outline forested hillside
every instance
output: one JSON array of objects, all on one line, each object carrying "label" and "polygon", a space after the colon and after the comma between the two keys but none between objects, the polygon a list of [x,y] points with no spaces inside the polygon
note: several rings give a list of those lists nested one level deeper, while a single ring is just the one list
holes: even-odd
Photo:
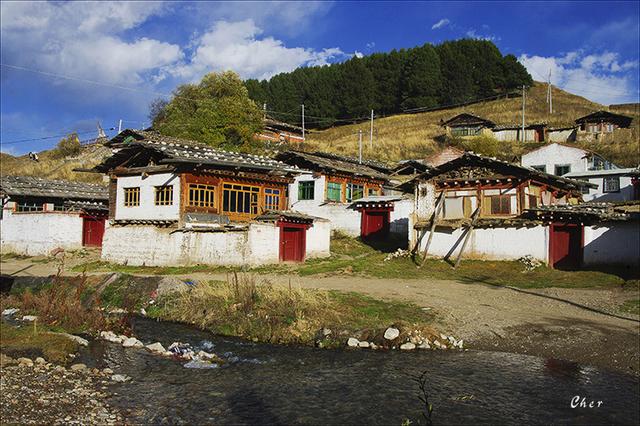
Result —
[{"label": "forested hillside", "polygon": [[245,84],[252,99],[259,105],[266,103],[272,117],[295,124],[300,124],[300,105],[305,104],[306,117],[305,124],[308,128],[326,127],[359,117],[367,117],[373,108],[377,115],[395,114],[414,108],[458,104],[511,91],[525,85],[530,86],[533,82],[531,77],[513,55],[503,56],[496,46],[490,41],[464,39],[456,41],[449,41],[435,46],[430,44],[408,49],[394,50],[388,53],[378,53],[360,58],[355,57],[346,62],[324,66],[298,68],[292,72],[279,74],[266,81],[247,80]]}]

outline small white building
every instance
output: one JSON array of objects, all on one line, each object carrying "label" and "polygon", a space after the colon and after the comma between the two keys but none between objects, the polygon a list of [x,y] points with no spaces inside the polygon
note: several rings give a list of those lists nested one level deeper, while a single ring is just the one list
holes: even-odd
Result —
[{"label": "small white building", "polygon": [[107,188],[100,185],[60,180],[51,180],[28,176],[2,176],[0,180],[0,193],[2,201],[2,209],[0,215],[0,241],[1,251],[33,256],[38,255],[48,255],[54,249],[74,250],[86,247],[100,247],[102,243],[108,207],[108,199]]},{"label": "small white building", "polygon": [[[389,182],[389,170],[385,165],[370,161],[360,162],[356,159],[319,152],[310,153],[295,151],[288,151],[277,154],[276,159],[300,169],[301,173],[289,186],[289,209],[324,218],[331,221],[332,230],[337,230],[352,236],[359,236],[361,232],[360,213],[349,208],[352,202],[368,196],[379,196],[383,194],[383,185]],[[391,234],[399,232],[404,237],[408,220],[408,209],[401,206],[391,214]]]},{"label": "small white building", "polygon": [[594,152],[573,146],[557,143],[552,143],[536,149],[527,153],[522,156],[521,164],[548,173],[575,179],[584,180],[596,185],[596,187],[588,188],[583,188],[583,200],[588,202],[592,201],[601,202],[613,202],[634,200],[634,188],[630,174],[634,169],[619,168],[615,165]]},{"label": "small white building", "polygon": [[290,261],[301,262],[308,258],[329,256],[330,225],[325,219],[288,211],[287,188],[300,171],[278,161],[265,157],[218,150],[192,141],[164,136],[152,131],[125,130],[108,143],[114,154],[94,168],[94,172],[107,173],[110,178],[110,224],[104,238],[102,258],[108,261],[148,266],[205,264],[220,265],[258,265]]}]

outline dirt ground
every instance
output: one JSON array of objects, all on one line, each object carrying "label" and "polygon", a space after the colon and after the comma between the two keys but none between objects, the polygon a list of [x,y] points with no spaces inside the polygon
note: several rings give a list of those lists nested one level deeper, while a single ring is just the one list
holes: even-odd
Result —
[{"label": "dirt ground", "polygon": [[[260,277],[275,283],[311,288],[361,292],[378,298],[410,301],[437,314],[437,327],[443,332],[464,340],[468,348],[522,353],[551,358],[557,358],[640,375],[640,323],[637,315],[624,314],[628,319],[619,318],[605,313],[595,312],[579,305],[621,316],[616,309],[624,300],[637,297],[637,293],[615,289],[579,289],[553,288],[529,290],[512,289],[479,283],[462,283],[448,280],[418,279],[380,279],[349,276],[303,276],[264,275]],[[51,263],[34,263],[28,259],[10,259],[0,264],[3,274],[43,276],[55,273],[55,265]],[[183,277],[196,281],[218,279],[226,279],[224,275],[194,273]]]}]

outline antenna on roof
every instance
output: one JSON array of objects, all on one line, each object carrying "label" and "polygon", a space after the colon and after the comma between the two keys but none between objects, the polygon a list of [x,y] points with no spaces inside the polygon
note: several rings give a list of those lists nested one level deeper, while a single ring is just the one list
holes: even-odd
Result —
[{"label": "antenna on roof", "polygon": [[98,120],[97,124],[97,128],[98,132],[97,138],[106,138],[106,134],[101,126],[100,122]]}]

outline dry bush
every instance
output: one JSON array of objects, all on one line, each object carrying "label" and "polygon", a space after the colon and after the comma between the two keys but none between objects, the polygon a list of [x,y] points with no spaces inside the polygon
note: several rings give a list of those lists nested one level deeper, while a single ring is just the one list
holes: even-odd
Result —
[{"label": "dry bush", "polygon": [[340,318],[336,310],[331,308],[332,303],[325,292],[273,285],[267,281],[258,285],[255,276],[247,274],[235,275],[226,282],[200,283],[187,292],[172,296],[160,303],[165,305],[160,314],[162,318],[185,322],[222,334],[242,336],[277,343],[307,343],[312,340],[316,331],[327,323],[336,323]]}]

